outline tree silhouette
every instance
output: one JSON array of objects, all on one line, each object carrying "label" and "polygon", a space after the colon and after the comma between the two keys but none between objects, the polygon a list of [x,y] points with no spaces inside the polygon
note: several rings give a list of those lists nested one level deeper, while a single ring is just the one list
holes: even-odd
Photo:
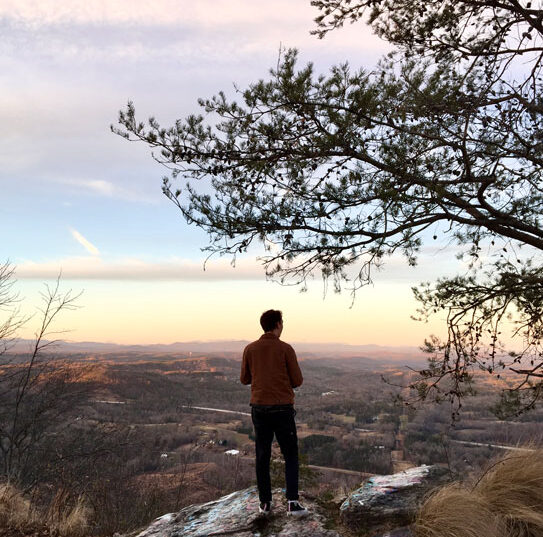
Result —
[{"label": "tree silhouette", "polygon": [[[396,51],[380,61],[372,71],[351,69],[347,63],[332,67],[327,75],[315,75],[312,64],[298,67],[296,50],[284,51],[269,78],[238,91],[238,100],[229,100],[224,93],[198,101],[205,113],[176,121],[172,127],[162,128],[153,117],[146,123],[137,120],[132,102],[121,112],[115,132],[128,139],[143,141],[153,148],[153,157],[172,171],[163,181],[163,190],[190,223],[205,229],[210,236],[209,253],[238,255],[260,240],[266,252],[262,260],[267,274],[283,283],[305,284],[307,277],[318,271],[339,290],[347,282],[353,291],[372,280],[373,269],[395,252],[403,252],[408,264],[415,265],[422,244],[436,240],[457,242],[471,265],[467,273],[415,288],[422,319],[439,310],[447,311],[448,338],[443,342],[431,337],[424,348],[433,356],[413,387],[420,397],[448,398],[459,409],[463,397],[472,391],[473,372],[480,370],[516,381],[504,386],[504,402],[515,413],[534,406],[541,396],[543,372],[541,341],[543,293],[540,253],[543,248],[542,207],[543,140],[541,74],[543,10],[528,3],[487,1],[317,0],[311,3],[320,10],[314,33],[321,37],[345,23],[366,18],[376,33],[396,46]],[[508,354],[499,340],[504,324],[512,326],[515,349]]]}]

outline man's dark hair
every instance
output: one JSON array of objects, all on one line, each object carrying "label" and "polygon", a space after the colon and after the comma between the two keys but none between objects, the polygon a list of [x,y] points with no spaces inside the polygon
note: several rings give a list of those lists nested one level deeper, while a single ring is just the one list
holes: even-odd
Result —
[{"label": "man's dark hair", "polygon": [[278,310],[271,309],[266,311],[261,315],[260,319],[260,323],[264,332],[269,332],[275,329],[280,321],[282,323],[282,312]]}]

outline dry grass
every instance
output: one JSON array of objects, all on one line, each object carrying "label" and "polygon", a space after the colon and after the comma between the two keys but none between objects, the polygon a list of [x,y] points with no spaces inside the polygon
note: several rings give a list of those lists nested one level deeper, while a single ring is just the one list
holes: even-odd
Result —
[{"label": "dry grass", "polygon": [[93,512],[86,506],[83,498],[79,497],[73,502],[71,495],[67,489],[59,488],[56,493],[49,508],[48,518],[50,528],[54,530],[62,537],[82,537],[88,533],[89,521]]},{"label": "dry grass", "polygon": [[422,506],[417,519],[415,529],[417,537],[495,537],[503,535],[499,523],[484,498],[477,494],[473,494],[457,483],[440,489]]},{"label": "dry grass", "polygon": [[22,494],[15,488],[8,484],[0,484],[0,527],[10,527],[21,528],[33,525],[36,522],[37,516],[31,505],[30,501],[24,498]]},{"label": "dry grass", "polygon": [[488,503],[493,511],[501,516],[507,531],[506,535],[514,537],[543,537],[543,450],[539,449],[504,459],[493,466],[476,485],[475,489]]},{"label": "dry grass", "polygon": [[82,537],[87,534],[89,526],[89,520],[91,515],[91,511],[85,504],[83,500],[79,498],[75,505],[61,518],[55,526],[61,536],[72,537]]},{"label": "dry grass", "polygon": [[62,489],[58,491],[50,505],[46,518],[34,508],[31,501],[26,498],[14,487],[8,484],[0,484],[0,528],[10,528],[32,533],[39,528],[48,528],[61,537],[83,537],[88,534],[91,511],[86,507],[82,498],[77,499],[74,503]]},{"label": "dry grass", "polygon": [[416,537],[543,537],[543,448],[507,456],[491,465],[482,477],[471,486],[455,484],[441,488],[426,501],[419,512],[415,526]]}]

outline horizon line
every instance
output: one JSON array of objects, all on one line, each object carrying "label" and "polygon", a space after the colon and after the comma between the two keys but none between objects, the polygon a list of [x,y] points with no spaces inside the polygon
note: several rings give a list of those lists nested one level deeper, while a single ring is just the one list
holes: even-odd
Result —
[{"label": "horizon line", "polygon": [[[234,338],[230,339],[187,340],[181,341],[179,340],[168,343],[161,342],[147,343],[122,343],[111,341],[100,341],[82,340],[78,341],[65,339],[53,340],[42,340],[47,342],[51,341],[59,344],[74,345],[92,344],[103,345],[128,346],[132,347],[169,346],[184,344],[239,343],[250,343],[253,339]],[[420,346],[404,344],[391,344],[387,345],[372,343],[346,343],[338,341],[328,341],[324,342],[308,341],[301,341],[291,340],[293,345],[338,345],[350,347],[369,347],[392,348],[409,348],[421,350]],[[29,338],[17,338],[18,343],[32,342],[35,339]]]}]

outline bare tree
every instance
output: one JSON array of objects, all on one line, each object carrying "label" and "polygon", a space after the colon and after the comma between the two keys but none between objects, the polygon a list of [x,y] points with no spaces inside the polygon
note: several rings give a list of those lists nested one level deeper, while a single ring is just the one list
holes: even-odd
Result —
[{"label": "bare tree", "polygon": [[14,289],[14,268],[7,262],[0,269],[0,310],[6,311],[6,317],[0,324],[0,473],[7,481],[30,487],[36,480],[34,461],[43,455],[40,451],[43,440],[63,423],[65,417],[81,394],[74,380],[75,371],[66,361],[57,359],[51,353],[59,332],[52,331],[53,324],[60,312],[74,309],[76,299],[80,296],[70,291],[62,292],[60,288],[60,276],[53,286],[46,285],[42,297],[42,306],[39,310],[39,325],[29,351],[25,353],[10,353],[21,327],[31,319],[21,315],[18,305],[19,298]]},{"label": "bare tree", "polygon": [[20,316],[18,305],[19,298],[17,293],[13,289],[15,281],[14,276],[14,269],[9,262],[0,265],[0,312],[5,317],[0,323],[0,357],[6,354],[10,347],[18,330],[24,323],[26,319]]}]

